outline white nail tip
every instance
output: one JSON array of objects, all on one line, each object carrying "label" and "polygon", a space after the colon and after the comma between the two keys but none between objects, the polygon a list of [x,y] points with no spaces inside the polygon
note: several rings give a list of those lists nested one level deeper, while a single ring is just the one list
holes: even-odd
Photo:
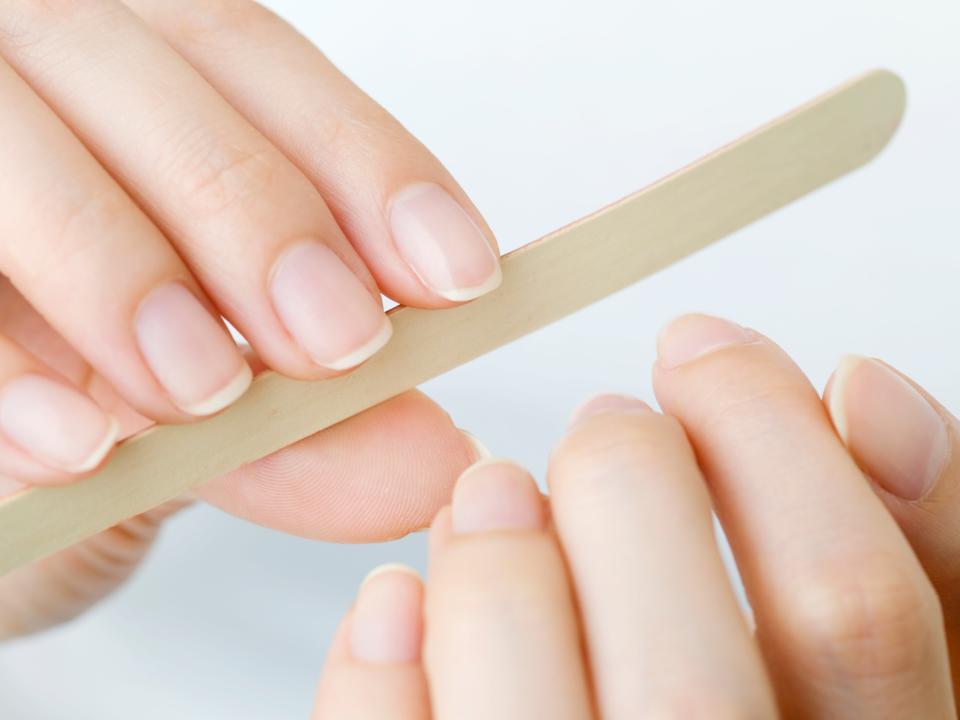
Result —
[{"label": "white nail tip", "polygon": [[414,576],[419,580],[421,575],[414,569],[407,565],[400,563],[386,563],[375,568],[367,574],[361,583],[361,588],[373,579],[378,576],[389,573],[403,573]]},{"label": "white nail tip", "polygon": [[466,468],[460,475],[461,480],[466,477],[483,468],[490,466],[496,466],[513,467],[528,475],[528,471],[520,464],[510,459],[501,458],[493,456],[482,458]]},{"label": "white nail tip", "polygon": [[119,433],[119,422],[114,418],[110,416],[108,428],[100,444],[90,454],[85,461],[73,466],[69,466],[64,468],[67,472],[79,474],[86,473],[98,467],[116,443]]},{"label": "white nail tip", "polygon": [[385,321],[382,328],[373,338],[356,350],[332,362],[317,362],[324,367],[337,371],[350,369],[359,365],[374,355],[387,344],[392,336],[393,331],[392,324],[384,317]]},{"label": "white nail tip", "polygon": [[845,404],[843,398],[847,380],[859,363],[867,358],[853,353],[842,357],[839,361],[831,383],[828,410],[838,435],[843,442],[847,444],[849,427]]},{"label": "white nail tip", "polygon": [[492,458],[492,454],[486,446],[473,434],[461,428],[458,428],[459,432],[465,437],[474,449],[477,461]]},{"label": "white nail tip", "polygon": [[187,405],[178,403],[179,408],[190,415],[201,417],[212,415],[229,406],[245,393],[252,381],[253,376],[252,371],[248,364],[244,361],[243,366],[237,375],[226,385],[207,399],[197,403]]},{"label": "white nail tip", "polygon": [[455,302],[466,302],[480,297],[498,288],[502,283],[503,277],[501,267],[498,261],[495,267],[495,271],[487,281],[481,285],[469,287],[443,290],[433,289],[437,294],[446,299]]}]

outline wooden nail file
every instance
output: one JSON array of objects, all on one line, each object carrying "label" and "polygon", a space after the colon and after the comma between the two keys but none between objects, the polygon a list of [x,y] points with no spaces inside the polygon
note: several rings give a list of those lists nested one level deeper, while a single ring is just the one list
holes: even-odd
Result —
[{"label": "wooden nail file", "polygon": [[881,69],[862,75],[631,196],[503,257],[502,287],[482,298],[454,309],[428,310],[400,307],[390,312],[396,333],[385,349],[359,369],[336,379],[310,382],[296,381],[269,372],[259,376],[245,396],[222,414],[195,424],[154,428],[123,443],[103,469],[90,478],[66,487],[30,489],[0,501],[0,574],[66,547],[242,465],[265,456],[576,311],[663,268],[868,162],[889,141],[901,118],[905,101],[904,86],[896,75]]}]

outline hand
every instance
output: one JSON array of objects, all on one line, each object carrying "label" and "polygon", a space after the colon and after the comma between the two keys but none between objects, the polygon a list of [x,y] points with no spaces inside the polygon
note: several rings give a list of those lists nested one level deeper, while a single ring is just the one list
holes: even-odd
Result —
[{"label": "hand", "polygon": [[[456,428],[448,414],[419,392],[409,392],[197,489],[198,496],[234,514],[270,527],[311,538],[343,542],[366,542],[388,540],[427,526],[438,509],[449,501],[452,484],[459,473],[484,452],[472,437]],[[124,522],[69,549],[0,578],[0,640],[35,632],[71,619],[118,587],[137,567],[150,548],[163,521],[190,502],[186,497]],[[0,306],[14,311],[0,317],[0,332],[38,350],[63,376],[82,384],[90,369],[6,284],[0,282]],[[127,407],[104,382],[90,382],[90,395],[120,418],[120,434],[123,438],[150,424]],[[0,479],[0,498],[23,486]],[[258,358],[248,355],[251,365],[259,370]]]},{"label": "hand", "polygon": [[[374,353],[390,337],[379,291],[409,306],[440,307],[475,298],[499,282],[495,241],[476,209],[438,161],[395,120],[338,72],[308,41],[263,8],[246,0],[158,0],[24,3],[0,0],[0,239],[0,478],[0,496],[24,486],[70,482],[93,472],[119,440],[159,422],[186,422],[221,410],[245,390],[252,374],[268,367],[297,378],[322,378],[344,371]],[[197,490],[200,497],[256,523],[313,538],[350,542],[387,540],[426,526],[478,450],[438,406],[412,391]],[[37,630],[73,616],[116,587],[139,564],[163,519],[187,499],[126,522],[62,553],[0,579],[0,639]],[[244,334],[255,352],[237,349],[220,320],[221,314]]]},{"label": "hand", "polygon": [[[711,317],[689,316],[672,323],[661,337],[653,384],[666,416],[629,397],[603,395],[582,407],[550,458],[548,503],[525,470],[505,461],[485,461],[463,473],[450,506],[437,516],[432,530],[427,588],[413,574],[388,567],[369,576],[335,638],[318,692],[315,718],[422,718],[725,718],[956,718],[947,647],[958,648],[960,456],[957,421],[913,383],[875,359],[847,358],[833,377],[824,402],[780,348],[757,333]],[[711,521],[711,500],[730,540],[755,617],[755,627],[741,612],[721,561]]]},{"label": "hand", "polygon": [[[469,300],[495,287],[500,278],[495,241],[479,214],[441,164],[391,116],[354,86],[311,44],[278,18],[249,0],[89,0],[85,2],[0,0],[0,272],[7,279],[0,342],[0,474],[30,484],[64,483],[97,468],[122,432],[122,416],[134,412],[152,422],[187,422],[219,411],[245,392],[252,371],[222,323],[221,315],[242,333],[264,365],[295,378],[324,378],[360,364],[388,341],[391,332],[379,293],[411,306],[442,307]],[[53,328],[54,345],[30,344],[23,329],[40,317]],[[106,388],[117,402],[103,406]]]}]

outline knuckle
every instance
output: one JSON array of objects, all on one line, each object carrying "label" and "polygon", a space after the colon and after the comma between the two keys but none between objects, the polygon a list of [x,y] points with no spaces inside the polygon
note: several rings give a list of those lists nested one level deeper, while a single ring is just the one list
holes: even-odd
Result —
[{"label": "knuckle", "polygon": [[0,5],[5,11],[7,8],[19,10],[21,17],[31,16],[36,17],[47,17],[63,19],[73,17],[80,13],[96,8],[101,8],[104,4],[103,0],[33,0],[29,3],[24,3],[17,0],[5,0]]},{"label": "knuckle", "polygon": [[0,0],[0,42],[17,54],[39,45],[57,31],[71,23],[79,21],[86,23],[108,15],[124,11],[122,4],[109,0],[33,0],[27,3],[20,0]]},{"label": "knuckle", "polygon": [[[780,424],[776,421],[786,413],[793,415],[805,415],[810,404],[808,395],[802,391],[803,387],[778,375],[771,377],[761,373],[753,375],[730,373],[720,379],[711,389],[708,396],[703,399],[702,405],[706,410],[703,425],[707,431],[723,427],[734,429],[751,428],[753,433],[769,431],[777,433]],[[759,383],[757,377],[766,379]]]},{"label": "knuckle", "polygon": [[254,0],[196,0],[195,2],[179,4],[175,32],[179,37],[200,39],[227,32],[245,32],[264,23],[278,22],[279,18],[271,11]]},{"label": "knuckle", "polygon": [[130,213],[130,208],[121,192],[106,190],[101,192],[61,193],[52,193],[50,200],[37,214],[39,220],[34,232],[43,234],[50,249],[39,258],[35,252],[24,253],[24,261],[16,264],[27,283],[40,287],[48,282],[61,283],[62,279],[57,270],[66,267],[89,267],[91,263],[96,264],[102,253],[102,239],[115,234],[117,226],[125,222]]},{"label": "knuckle", "polygon": [[917,664],[935,640],[940,615],[939,602],[931,585],[922,572],[902,561],[885,558],[869,558],[862,562],[846,564],[801,585],[794,595],[788,611],[792,620],[791,634],[804,649],[814,657],[827,658],[842,672],[858,678],[887,677],[907,672]]},{"label": "knuckle", "polygon": [[247,144],[218,140],[198,143],[199,147],[187,147],[181,148],[169,171],[172,187],[177,187],[190,210],[201,217],[217,216],[233,208],[241,208],[257,202],[273,188],[280,172],[281,164],[275,154],[266,148],[249,148]]}]

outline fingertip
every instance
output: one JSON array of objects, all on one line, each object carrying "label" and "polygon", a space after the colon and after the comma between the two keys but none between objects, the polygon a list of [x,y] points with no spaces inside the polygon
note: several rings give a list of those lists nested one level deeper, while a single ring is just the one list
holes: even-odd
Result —
[{"label": "fingertip", "polygon": [[369,340],[356,349],[336,359],[326,363],[325,367],[336,372],[347,371],[360,365],[373,356],[387,345],[393,334],[393,326],[388,317],[384,315],[382,328]]},{"label": "fingertip", "polygon": [[847,354],[841,357],[834,372],[830,378],[824,392],[827,403],[827,409],[838,435],[843,442],[847,444],[849,433],[848,429],[849,425],[845,400],[848,380],[860,362],[866,360],[864,356],[853,354]]},{"label": "fingertip", "polygon": [[420,578],[418,571],[408,565],[401,563],[387,563],[376,567],[367,574],[361,582],[361,588],[381,575],[395,573],[406,573],[413,576],[419,580]]},{"label": "fingertip", "polygon": [[375,664],[413,663],[419,661],[422,641],[422,613],[423,585],[418,574],[413,569],[403,565],[389,564],[374,569],[361,584],[351,617],[349,647],[351,657],[356,661]]},{"label": "fingertip", "polygon": [[[0,429],[5,439],[5,465],[23,465],[27,473],[13,475],[22,480],[44,479],[46,484],[63,484],[87,474],[102,464],[113,448],[119,436],[119,423],[86,394],[68,383],[42,373],[27,373],[4,382],[0,396]],[[35,464],[46,470],[30,469]]]},{"label": "fingertip", "polygon": [[[140,302],[134,317],[134,335],[142,359],[171,404],[182,413],[178,420],[193,419],[217,413],[238,399],[250,385],[252,373],[239,348],[221,321],[193,289],[178,281],[169,281],[151,289]],[[151,413],[154,420],[167,421],[166,417]]]},{"label": "fingertip", "polygon": [[458,430],[467,442],[472,458],[472,462],[475,463],[492,457],[492,454],[485,444],[480,441],[478,437],[462,428],[458,428]]},{"label": "fingertip", "polygon": [[491,241],[463,206],[446,188],[436,182],[412,182],[396,191],[389,201],[387,211],[392,239],[401,260],[428,291],[446,301],[458,303],[470,301],[495,290],[502,283],[502,272],[498,256]]},{"label": "fingertip", "polygon": [[642,400],[628,395],[608,393],[594,396],[585,401],[574,410],[568,422],[568,429],[572,429],[582,422],[599,415],[621,413],[651,412],[652,408]]},{"label": "fingertip", "polygon": [[546,515],[543,500],[532,477],[526,470],[512,461],[494,458],[489,458],[471,466],[461,475],[454,489],[451,511],[453,533],[462,534],[500,530],[539,530],[546,526]]},{"label": "fingertip", "polygon": [[249,388],[253,379],[253,372],[248,363],[244,360],[239,370],[234,377],[221,388],[203,400],[192,403],[177,403],[178,408],[192,417],[199,418],[207,417],[218,413],[236,402]]},{"label": "fingertip", "polygon": [[841,360],[831,380],[826,405],[838,434],[853,456],[870,477],[889,493],[908,501],[919,501],[933,490],[949,461],[951,452],[947,420],[931,402],[913,385],[887,365],[874,359],[849,354]]},{"label": "fingertip", "polygon": [[664,370],[673,370],[692,362],[702,357],[735,345],[746,344],[758,341],[760,337],[756,332],[719,317],[703,314],[688,314],[679,317],[667,324],[659,333],[657,339],[657,365]]},{"label": "fingertip", "polygon": [[427,527],[440,508],[449,503],[456,477],[473,462],[478,451],[442,409],[421,393],[412,391],[396,397],[203,486],[201,497],[229,512],[268,527],[311,538],[341,542],[369,542],[393,539]]},{"label": "fingertip", "polygon": [[65,468],[66,471],[72,474],[83,475],[92,471],[101,465],[110,454],[116,445],[119,435],[119,423],[116,418],[111,416],[108,420],[108,428],[99,445],[94,448],[86,459],[77,465]]}]

